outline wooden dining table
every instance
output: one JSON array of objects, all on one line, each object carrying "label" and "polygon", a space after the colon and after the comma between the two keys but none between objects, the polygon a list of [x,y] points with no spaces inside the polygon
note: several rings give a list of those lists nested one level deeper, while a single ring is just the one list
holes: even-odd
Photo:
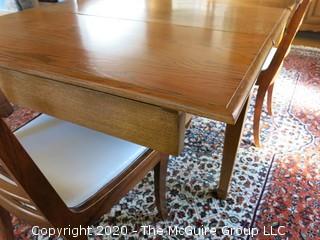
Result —
[{"label": "wooden dining table", "polygon": [[218,198],[226,198],[229,187],[248,104],[254,84],[266,57],[272,47],[281,35],[290,16],[290,8],[276,0],[143,0],[78,0],[43,6],[0,17],[0,89],[11,102],[47,114],[173,155],[179,155],[183,148],[184,143],[186,116],[190,114],[225,122],[226,126],[220,181],[215,193]]}]

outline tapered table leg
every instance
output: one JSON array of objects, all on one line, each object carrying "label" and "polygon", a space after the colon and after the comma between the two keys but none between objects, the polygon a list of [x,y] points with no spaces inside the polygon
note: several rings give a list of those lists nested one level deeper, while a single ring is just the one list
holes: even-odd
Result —
[{"label": "tapered table leg", "polygon": [[246,119],[246,115],[251,97],[251,93],[235,125],[227,124],[225,134],[224,146],[222,164],[219,184],[218,189],[214,189],[214,197],[221,199],[225,199],[227,196],[231,181],[231,177],[233,172],[233,170],[240,141],[242,135],[243,127],[244,120]]}]

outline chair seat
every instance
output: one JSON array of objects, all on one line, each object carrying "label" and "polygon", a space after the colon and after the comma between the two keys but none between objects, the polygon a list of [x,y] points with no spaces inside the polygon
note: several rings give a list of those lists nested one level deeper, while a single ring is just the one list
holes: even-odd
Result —
[{"label": "chair seat", "polygon": [[127,168],[145,152],[148,151],[146,147],[138,145],[83,127],[42,114],[38,117],[15,132],[15,135],[50,183],[68,207],[74,207],[84,202],[100,190],[104,186],[121,173]]},{"label": "chair seat", "polygon": [[272,47],[269,52],[263,65],[261,70],[264,71],[268,69],[270,65],[272,60],[274,57],[276,53],[277,49],[276,47]]}]

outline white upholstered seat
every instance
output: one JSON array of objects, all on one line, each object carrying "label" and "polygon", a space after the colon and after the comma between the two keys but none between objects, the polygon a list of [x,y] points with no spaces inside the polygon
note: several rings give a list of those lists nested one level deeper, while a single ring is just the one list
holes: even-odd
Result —
[{"label": "white upholstered seat", "polygon": [[147,148],[86,128],[42,114],[42,115],[16,131],[15,135],[31,157],[68,207],[74,207],[80,204],[89,198],[101,189],[106,184],[119,174],[147,150]]},{"label": "white upholstered seat", "polygon": [[277,48],[276,47],[272,47],[269,52],[263,65],[261,70],[264,71],[268,69],[271,63],[272,59],[273,59],[275,54],[277,50]]}]

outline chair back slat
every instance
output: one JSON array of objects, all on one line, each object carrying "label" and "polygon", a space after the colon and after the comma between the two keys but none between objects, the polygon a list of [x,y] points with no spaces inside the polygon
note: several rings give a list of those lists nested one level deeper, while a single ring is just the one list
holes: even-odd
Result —
[{"label": "chair back slat", "polygon": [[8,171],[3,167],[1,162],[0,167],[0,205],[3,206],[11,212],[23,219],[39,224],[44,225],[48,225],[47,222],[40,211],[37,208],[23,189],[14,179]]},{"label": "chair back slat", "polygon": [[32,203],[27,195],[17,183],[7,178],[1,178],[1,175],[0,177],[0,194],[3,193],[11,196],[20,200],[27,203]]},{"label": "chair back slat", "polygon": [[5,181],[6,179],[7,183],[9,181],[14,182],[11,177],[4,168],[0,165],[0,182],[1,180]]},{"label": "chair back slat", "polygon": [[49,226],[48,222],[46,219],[38,209],[28,200],[25,201],[12,195],[10,192],[6,192],[1,190],[0,193],[0,205],[16,216],[29,222],[29,223],[36,224],[42,226]]},{"label": "chair back slat", "polygon": [[271,62],[267,70],[261,72],[258,81],[259,85],[262,84],[269,86],[269,85],[273,79],[269,76],[275,76],[281,66],[283,61],[286,56],[295,37],[302,23],[308,7],[311,1],[312,0],[298,0],[298,4],[296,8],[286,29],[285,33]]},{"label": "chair back slat", "polygon": [[18,198],[23,201],[27,202],[31,202],[30,201],[28,197],[22,190],[15,182],[13,184],[6,181],[2,179],[0,179],[0,194],[3,192],[13,196],[16,198]]},{"label": "chair back slat", "polygon": [[[23,219],[31,223],[48,226],[49,222],[53,223],[59,218],[58,213],[64,212],[67,216],[70,211],[47,180],[24,149],[6,124],[4,120],[0,117],[0,205],[14,214],[18,217]],[[52,211],[52,209],[56,209],[56,211]]]}]

